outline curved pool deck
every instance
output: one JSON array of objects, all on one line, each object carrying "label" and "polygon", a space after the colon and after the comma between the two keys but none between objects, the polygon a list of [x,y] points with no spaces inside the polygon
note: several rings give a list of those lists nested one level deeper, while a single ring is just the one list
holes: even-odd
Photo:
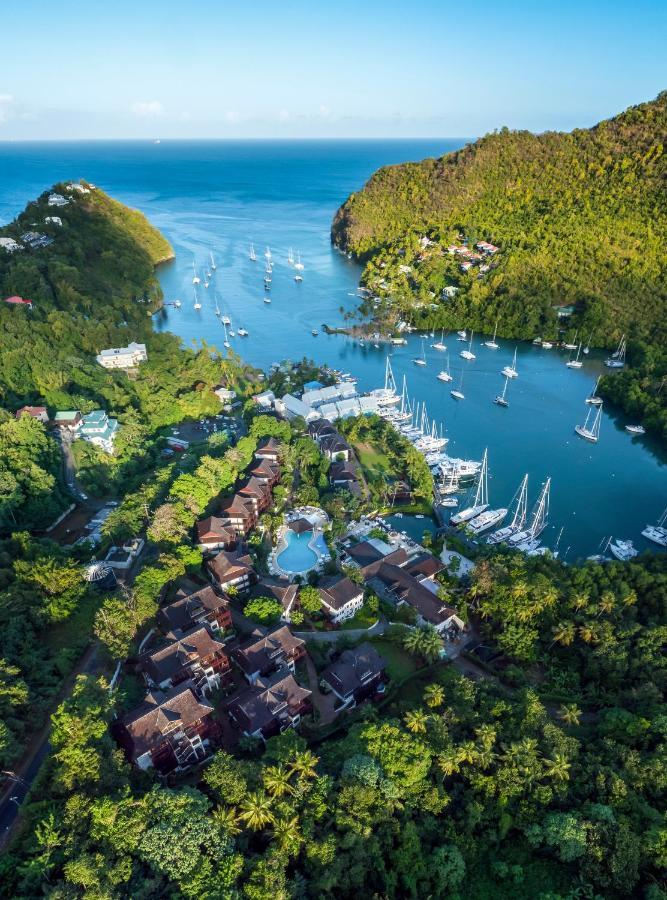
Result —
[{"label": "curved pool deck", "polygon": [[316,529],[298,534],[288,527],[282,527],[278,542],[271,561],[274,572],[290,579],[298,575],[303,575],[320,565],[322,561],[329,558],[329,552],[321,530]]}]

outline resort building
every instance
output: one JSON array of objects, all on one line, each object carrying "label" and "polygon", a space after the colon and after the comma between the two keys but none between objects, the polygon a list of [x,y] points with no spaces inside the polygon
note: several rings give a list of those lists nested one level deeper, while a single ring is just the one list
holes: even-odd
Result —
[{"label": "resort building", "polygon": [[267,509],[268,509],[272,502],[272,493],[271,488],[267,481],[251,476],[247,480],[238,490],[237,495],[245,500],[249,500],[252,505],[256,515],[258,516]]},{"label": "resort building", "polygon": [[341,382],[334,385],[307,391],[304,391],[301,398],[302,402],[308,406],[316,409],[326,404],[356,397],[357,393],[356,386],[350,382]]},{"label": "resort building", "polygon": [[275,437],[269,437],[260,442],[254,454],[257,459],[265,459],[275,463],[280,463],[281,443]]},{"label": "resort building", "polygon": [[253,399],[257,405],[266,410],[273,408],[276,399],[273,391],[268,390],[253,396]]},{"label": "resort building", "polygon": [[85,440],[99,447],[108,453],[113,453],[113,444],[115,436],[119,426],[117,419],[109,418],[103,410],[95,410],[84,417],[77,428],[76,434],[78,438]]},{"label": "resort building", "polygon": [[223,406],[229,406],[236,398],[236,392],[223,386],[219,386],[213,389],[213,392],[217,397]]},{"label": "resort building", "polygon": [[45,224],[52,224],[61,227],[62,225],[62,219],[57,216],[46,216],[45,219]]},{"label": "resort building", "polygon": [[201,696],[209,690],[219,686],[221,678],[230,672],[231,666],[229,658],[224,651],[224,644],[214,637],[205,625],[199,625],[182,634],[175,640],[161,648],[143,655],[139,660],[138,667],[150,687],[167,689],[190,679],[194,691]]},{"label": "resort building", "polygon": [[352,649],[345,650],[336,661],[331,664],[322,672],[321,682],[330,688],[337,697],[347,705],[366,699],[383,690],[383,685],[386,678],[386,662],[369,642],[365,642]]},{"label": "resort building", "polygon": [[65,206],[69,204],[69,200],[63,196],[59,194],[55,193],[51,193],[48,198],[47,202],[49,207],[60,207]]},{"label": "resort building", "polygon": [[298,418],[302,418],[307,422],[313,421],[321,417],[320,413],[296,397],[291,394],[285,394],[282,398],[276,399],[275,404],[276,411],[282,416],[288,420],[292,420]]},{"label": "resort building", "polygon": [[209,516],[204,519],[198,520],[195,526],[196,545],[208,553],[221,550],[234,549],[239,536],[239,531],[223,517]]},{"label": "resort building", "polygon": [[231,497],[224,498],[221,502],[219,508],[219,515],[218,519],[233,530],[239,536],[245,536],[257,523],[257,515],[255,507],[250,498],[242,497],[237,493]]},{"label": "resort building", "polygon": [[219,732],[219,726],[213,718],[213,706],[195,695],[190,685],[181,685],[166,692],[154,691],[148,694],[141,705],[122,719],[114,728],[116,736],[131,762],[144,770],[154,767],[163,774],[176,770],[182,770],[205,759],[209,753],[209,747],[216,742]]},{"label": "resort building", "polygon": [[20,419],[24,414],[43,423],[48,425],[49,417],[46,407],[40,406],[22,406],[15,414],[16,419]]},{"label": "resort building", "polygon": [[278,601],[282,606],[281,620],[288,623],[291,621],[291,615],[298,593],[298,585],[291,583],[287,578],[277,578],[266,576],[251,589],[250,598],[267,597]]},{"label": "resort building", "polygon": [[110,369],[131,369],[136,367],[142,362],[147,360],[146,344],[131,342],[127,347],[104,349],[97,355],[96,359],[99,364],[105,368]]},{"label": "resort building", "polygon": [[163,633],[169,636],[174,636],[199,626],[204,626],[214,633],[224,632],[232,627],[231,604],[227,598],[221,596],[209,585],[198,588],[191,583],[186,583],[178,591],[174,600],[160,609],[157,615],[157,623]]},{"label": "resort building", "polygon": [[319,579],[318,588],[323,610],[332,623],[337,624],[353,616],[363,606],[364,598],[364,591],[362,586],[358,585],[346,576],[330,576]]},{"label": "resort building", "polygon": [[53,243],[53,239],[44,234],[32,231],[30,231],[25,233],[21,236],[24,243],[28,245],[31,249],[37,249],[48,246]]},{"label": "resort building", "polygon": [[493,255],[499,252],[499,248],[496,246],[486,241],[481,241],[477,243],[476,242],[475,247],[483,253],[487,255]]},{"label": "resort building", "polygon": [[258,633],[246,644],[232,651],[233,660],[239,667],[250,684],[256,683],[261,677],[265,677],[280,669],[286,669],[294,673],[297,661],[305,656],[306,651],[304,641],[297,637],[285,626],[281,626],[267,633]]},{"label": "resort building", "polygon": [[143,549],[145,542],[142,538],[137,537],[126,542],[120,547],[116,546],[112,546],[109,550],[104,562],[115,570],[128,571]]},{"label": "resort building", "polygon": [[13,239],[8,237],[0,237],[0,248],[4,249],[7,252],[12,253],[23,249],[23,247],[20,243]]},{"label": "resort building", "polygon": [[70,183],[66,186],[66,190],[70,192],[76,192],[80,194],[89,194],[90,190],[82,184],[76,183]]},{"label": "resort building", "polygon": [[367,582],[380,597],[399,606],[406,603],[417,612],[417,620],[420,625],[430,624],[439,632],[453,634],[462,631],[465,627],[463,621],[457,616],[456,611],[441,600],[437,595],[438,585],[428,579],[420,581],[403,568],[382,560],[376,574]]},{"label": "resort building", "polygon": [[228,714],[244,735],[265,740],[289,729],[298,727],[302,716],[311,710],[310,697],[312,692],[301,687],[290,672],[282,670],[269,679],[258,679],[254,685],[248,688],[228,706]]},{"label": "resort building", "polygon": [[82,416],[79,410],[71,410],[67,411],[57,411],[54,418],[54,423],[57,427],[71,431],[76,431],[81,423],[82,421]]},{"label": "resort building", "polygon": [[240,593],[245,593],[257,580],[257,576],[253,566],[253,559],[242,546],[232,551],[221,550],[213,559],[207,561],[206,565],[212,581],[220,590],[228,590],[233,587]]}]

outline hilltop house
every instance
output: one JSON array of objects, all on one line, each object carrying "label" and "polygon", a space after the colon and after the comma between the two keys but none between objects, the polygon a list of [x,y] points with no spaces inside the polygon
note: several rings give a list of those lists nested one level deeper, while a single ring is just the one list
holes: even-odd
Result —
[{"label": "hilltop house", "polygon": [[4,249],[7,252],[12,253],[23,249],[23,247],[20,243],[13,239],[8,237],[0,237],[0,248]]},{"label": "hilltop house", "polygon": [[324,612],[334,625],[354,616],[357,611],[363,606],[364,596],[363,587],[357,584],[345,576],[330,576],[319,579],[318,590]]},{"label": "hilltop house", "polygon": [[281,445],[280,441],[273,437],[269,437],[260,442],[260,443],[255,451],[255,457],[259,459],[267,459],[275,463],[279,463],[280,459]]},{"label": "hilltop house", "polygon": [[371,644],[365,642],[352,649],[345,650],[336,661],[332,663],[322,672],[321,681],[326,685],[347,705],[366,699],[381,690],[386,677],[386,663]]},{"label": "hilltop house", "polygon": [[211,689],[218,687],[221,680],[231,669],[229,658],[224,651],[224,644],[214,637],[205,625],[198,625],[183,633],[170,643],[156,650],[144,654],[139,658],[138,667],[149,686],[153,688],[168,689],[187,680],[192,680],[193,689],[200,697]]},{"label": "hilltop house", "polygon": [[303,715],[310,711],[310,691],[300,686],[289,671],[282,670],[269,679],[258,679],[255,684],[249,687],[227,706],[229,715],[244,735],[265,740],[287,730],[298,726]]},{"label": "hilltop house", "polygon": [[205,759],[208,755],[211,744],[215,744],[219,734],[219,726],[213,718],[213,705],[197,697],[188,683],[165,692],[155,691],[148,693],[141,705],[127,715],[114,727],[115,735],[132,763],[144,770],[154,767],[163,774],[176,770],[182,770]]},{"label": "hilltop house", "polygon": [[65,206],[69,204],[69,200],[63,196],[59,194],[55,193],[51,193],[48,198],[47,202],[48,206],[53,207],[53,206],[60,207]]},{"label": "hilltop house", "polygon": [[76,434],[78,438],[85,440],[103,449],[108,453],[113,453],[113,445],[115,436],[119,426],[117,419],[109,418],[104,410],[94,410],[83,418],[77,429]]},{"label": "hilltop house", "polygon": [[57,411],[54,418],[54,423],[57,427],[71,431],[76,431],[81,423],[82,421],[82,416],[79,410],[70,410],[66,411]]},{"label": "hilltop house", "polygon": [[96,359],[99,364],[105,368],[110,369],[131,369],[136,367],[142,362],[147,360],[147,356],[146,345],[142,343],[131,342],[127,347],[115,348],[111,348],[103,350],[97,355]]},{"label": "hilltop house", "polygon": [[464,622],[456,615],[456,610],[449,606],[438,597],[438,585],[429,578],[422,577],[421,580],[405,569],[393,564],[382,561],[375,575],[367,583],[383,598],[398,605],[407,604],[417,612],[417,620],[420,625],[430,624],[440,633],[462,631],[465,627]]},{"label": "hilltop house", "polygon": [[232,651],[233,660],[239,666],[249,684],[254,684],[260,677],[264,677],[283,667],[294,673],[296,662],[305,655],[305,642],[297,637],[285,626],[281,626],[267,633],[256,632],[254,637],[246,644]]},{"label": "hilltop house", "polygon": [[57,216],[46,216],[45,219],[45,224],[52,224],[61,227],[62,225],[62,219]]},{"label": "hilltop house", "polygon": [[42,406],[30,406],[26,405],[17,410],[15,415],[16,419],[20,419],[24,414],[43,423],[48,425],[49,417],[46,407]]},{"label": "hilltop house", "polygon": [[157,624],[165,635],[172,636],[186,632],[198,626],[204,626],[214,633],[227,631],[232,625],[231,605],[228,599],[221,596],[209,585],[193,590],[197,586],[188,583],[179,589],[174,600],[160,609],[157,615]]},{"label": "hilltop house", "polygon": [[48,246],[53,243],[53,239],[44,234],[32,231],[30,231],[25,233],[21,236],[24,243],[28,245],[32,249],[37,249]]},{"label": "hilltop house", "polygon": [[240,593],[244,593],[257,581],[257,576],[253,566],[253,560],[244,547],[240,546],[236,549],[230,551],[224,550],[219,552],[214,558],[207,561],[206,565],[213,583],[221,590],[228,590],[233,587]]}]

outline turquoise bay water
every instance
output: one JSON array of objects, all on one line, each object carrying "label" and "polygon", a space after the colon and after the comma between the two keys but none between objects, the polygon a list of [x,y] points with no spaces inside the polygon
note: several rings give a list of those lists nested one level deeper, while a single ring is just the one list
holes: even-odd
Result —
[{"label": "turquoise bay water", "polygon": [[318,558],[316,553],[309,547],[309,543],[313,536],[312,531],[299,534],[287,528],[285,538],[287,546],[277,555],[277,562],[285,572],[296,573],[302,573],[312,568],[316,563]]},{"label": "turquoise bay water", "polygon": [[[0,221],[9,221],[31,198],[59,179],[85,177],[130,205],[140,208],[171,239],[178,257],[160,272],[166,300],[181,299],[181,310],[168,308],[156,318],[156,327],[176,332],[186,342],[204,339],[222,349],[222,327],[215,315],[216,294],[221,311],[250,332],[248,338],[231,337],[232,346],[251,363],[264,367],[284,358],[298,359],[305,355],[357,375],[360,389],[376,387],[384,380],[385,352],[321,333],[321,323],[338,324],[341,310],[353,307],[360,268],[330,247],[330,223],[337,206],[381,165],[442,154],[464,141],[436,141],[228,142],[104,142],[49,144],[0,144]],[[520,344],[517,365],[520,377],[508,386],[509,409],[494,406],[491,399],[503,388],[499,370],[510,361],[515,345],[501,340],[497,352],[481,346],[475,337],[477,360],[465,363],[458,355],[463,345],[447,337],[454,385],[439,383],[435,377],[445,360],[425,339],[427,367],[416,367],[411,360],[421,351],[421,338],[413,335],[408,346],[394,349],[391,361],[399,382],[406,373],[411,392],[445,428],[453,454],[478,457],[489,447],[491,504],[507,506],[524,472],[529,472],[531,503],[547,474],[553,479],[550,525],[543,538],[548,545],[564,526],[561,550],[570,547],[568,559],[594,552],[604,535],[631,539],[642,549],[648,546],[639,533],[667,504],[665,454],[648,438],[633,438],[623,430],[626,420],[606,409],[598,445],[591,445],[574,436],[573,429],[586,415],[584,400],[602,367],[602,354],[590,354],[580,371],[565,368],[566,355],[558,350],[547,351]],[[200,312],[193,310],[192,262],[202,271],[212,250],[218,266],[208,289],[199,286]],[[270,305],[263,303],[264,248],[269,244],[275,262]],[[296,284],[286,258],[289,247],[301,253],[304,283]],[[457,385],[462,371],[465,400],[457,404],[448,392]],[[258,262],[248,260],[249,242],[255,243]]]}]

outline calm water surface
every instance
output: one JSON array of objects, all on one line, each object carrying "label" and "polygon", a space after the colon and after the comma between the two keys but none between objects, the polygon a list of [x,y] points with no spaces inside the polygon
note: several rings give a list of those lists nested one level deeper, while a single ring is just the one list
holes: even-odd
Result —
[{"label": "calm water surface", "polygon": [[[298,359],[305,355],[357,375],[362,390],[380,385],[384,377],[385,351],[364,348],[344,337],[321,334],[321,324],[340,324],[341,310],[353,307],[360,268],[331,248],[328,231],[337,206],[381,165],[442,154],[461,145],[463,141],[421,141],[259,142],[217,142],[0,144],[0,222],[8,221],[33,197],[57,180],[84,177],[147,214],[172,242],[178,257],[160,270],[166,300],[181,299],[181,310],[169,308],[156,317],[156,327],[178,333],[187,343],[204,339],[222,349],[222,327],[215,314],[215,304],[232,319],[234,329],[246,327],[250,337],[231,339],[232,346],[250,362],[263,367],[285,358]],[[431,416],[444,423],[451,453],[478,457],[489,447],[491,504],[507,506],[524,472],[530,473],[531,502],[547,474],[552,476],[551,524],[543,539],[551,544],[563,525],[562,551],[570,547],[568,559],[594,552],[605,535],[632,538],[640,549],[648,546],[638,532],[667,505],[665,458],[650,440],[633,438],[623,430],[627,420],[604,413],[599,444],[591,445],[574,436],[573,427],[586,416],[585,398],[602,368],[602,356],[591,353],[580,371],[566,369],[564,352],[519,345],[517,368],[521,377],[508,385],[509,410],[491,403],[503,385],[499,370],[510,361],[515,345],[499,340],[499,351],[477,345],[475,362],[465,362],[458,357],[463,345],[450,335],[446,340],[456,387],[462,371],[465,401],[457,403],[435,377],[445,359],[426,342],[427,367],[419,368],[411,362],[421,349],[421,337],[413,336],[408,346],[392,350],[392,363],[399,382],[405,372],[412,396],[426,403]],[[199,287],[200,312],[193,310],[192,261],[202,276],[212,250],[218,267],[208,289]],[[274,267],[270,306],[263,302],[264,247],[271,246]],[[289,247],[302,255],[304,283],[296,284],[286,258]],[[257,263],[247,258],[251,240],[257,250]]]}]

